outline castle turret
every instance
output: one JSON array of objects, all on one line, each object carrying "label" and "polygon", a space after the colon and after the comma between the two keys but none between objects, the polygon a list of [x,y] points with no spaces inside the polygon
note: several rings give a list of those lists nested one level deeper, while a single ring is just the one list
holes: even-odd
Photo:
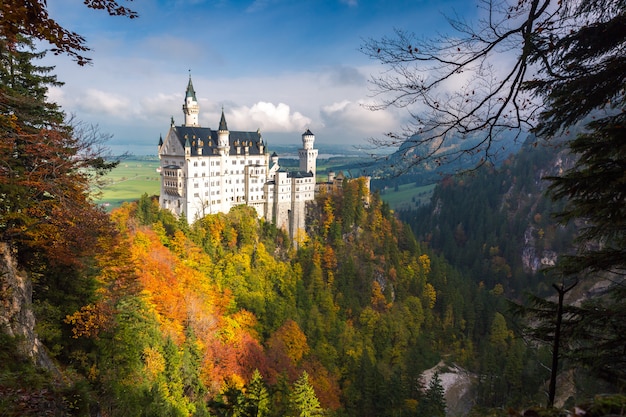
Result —
[{"label": "castle turret", "polygon": [[308,129],[302,134],[302,141],[303,147],[299,150],[300,170],[307,173],[312,172],[315,176],[316,170],[316,161],[318,154],[318,150],[314,148],[315,135]]},{"label": "castle turret", "polygon": [[191,75],[189,75],[189,79],[185,97],[185,101],[183,105],[184,119],[184,126],[199,126],[198,120],[199,110],[199,106],[196,97],[195,91],[192,84]]},{"label": "castle turret", "polygon": [[191,146],[189,140],[187,136],[185,136],[185,143],[184,148],[185,156],[186,158],[190,157],[191,153]]},{"label": "castle turret", "polygon": [[222,107],[222,112],[218,130],[218,147],[222,153],[228,154],[229,148],[229,133],[226,122],[224,112]]}]

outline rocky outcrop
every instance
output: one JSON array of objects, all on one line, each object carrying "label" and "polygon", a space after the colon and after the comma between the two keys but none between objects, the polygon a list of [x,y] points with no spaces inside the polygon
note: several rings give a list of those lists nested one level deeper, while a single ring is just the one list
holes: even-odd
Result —
[{"label": "rocky outcrop", "polygon": [[37,336],[35,330],[35,318],[32,307],[32,283],[27,273],[18,269],[14,254],[10,247],[5,243],[0,243],[0,331],[16,339],[19,351],[18,355],[31,359],[38,367],[57,373],[57,369],[47,353],[45,348]]},{"label": "rocky outcrop", "polygon": [[427,370],[422,373],[422,381],[424,386],[428,386],[435,373],[439,371],[439,377],[443,388],[446,401],[446,417],[460,417],[468,415],[475,402],[475,391],[473,385],[476,377],[468,371],[456,365],[447,365],[442,361],[432,368]]},{"label": "rocky outcrop", "polygon": [[538,249],[534,236],[537,232],[536,228],[532,225],[529,225],[524,234],[524,244],[522,250],[522,254],[521,258],[523,267],[525,272],[529,272],[534,274],[541,269],[555,265],[559,254],[552,250],[542,249]]}]

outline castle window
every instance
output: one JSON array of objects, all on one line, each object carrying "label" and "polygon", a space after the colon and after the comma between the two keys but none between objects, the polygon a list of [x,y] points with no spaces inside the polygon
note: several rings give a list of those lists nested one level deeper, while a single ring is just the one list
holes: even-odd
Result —
[{"label": "castle window", "polygon": [[202,161],[201,165],[204,166],[206,166],[206,162],[204,161]]},{"label": "castle window", "polygon": [[199,196],[199,194],[198,193],[194,193],[194,197],[198,198]]},{"label": "castle window", "polygon": [[198,166],[198,162],[196,160],[194,163],[194,167],[197,167]]}]

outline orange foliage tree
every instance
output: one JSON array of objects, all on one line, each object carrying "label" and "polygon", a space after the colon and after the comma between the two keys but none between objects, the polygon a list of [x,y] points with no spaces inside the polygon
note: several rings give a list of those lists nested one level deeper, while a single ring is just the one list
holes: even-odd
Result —
[{"label": "orange foliage tree", "polygon": [[[256,317],[248,311],[233,308],[233,299],[229,290],[221,290],[210,274],[217,266],[209,256],[198,248],[186,235],[179,231],[167,239],[170,248],[164,246],[162,237],[150,228],[137,226],[133,219],[134,205],[128,205],[113,212],[113,217],[124,223],[120,227],[128,236],[128,243],[139,286],[139,293],[160,324],[162,334],[172,339],[180,348],[185,342],[188,328],[192,329],[202,354],[200,374],[204,385],[214,394],[219,392],[225,381],[249,379],[255,368],[267,373],[264,353],[255,330],[257,323]],[[211,240],[218,238],[219,232],[229,228],[219,217],[206,222],[213,227]],[[229,237],[223,244],[228,245],[231,241]]]},{"label": "orange foliage tree", "polygon": [[301,359],[308,353],[310,349],[308,345],[306,336],[295,321],[289,319],[275,332],[271,335],[267,342],[268,354],[273,373],[270,377],[270,382],[275,382],[277,375],[286,373],[292,381],[298,376],[297,367]]}]

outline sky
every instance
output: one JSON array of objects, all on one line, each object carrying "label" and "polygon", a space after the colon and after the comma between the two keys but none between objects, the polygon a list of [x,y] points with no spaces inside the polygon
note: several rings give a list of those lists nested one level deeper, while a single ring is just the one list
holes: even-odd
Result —
[{"label": "sky", "polygon": [[55,65],[55,73],[64,86],[50,89],[49,97],[77,120],[98,127],[101,133],[111,136],[107,143],[113,154],[156,155],[159,137],[167,134],[172,116],[177,125],[183,124],[182,106],[189,76],[191,76],[200,108],[199,122],[202,127],[217,128],[222,108],[230,130],[253,131],[260,129],[267,144],[301,144],[301,135],[308,128],[315,134],[317,147],[323,150],[324,145],[349,145],[355,148],[370,146],[368,140],[401,128],[409,116],[406,109],[370,110],[365,107],[375,101],[369,78],[385,70],[358,50],[367,39],[393,35],[394,27],[427,37],[447,31],[446,17],[456,14],[469,17],[477,11],[473,1],[461,0],[366,1],[362,0],[138,0],[121,3],[140,13],[138,19],[108,16],[105,12],[90,10],[75,0],[48,1],[49,14],[63,26],[85,37],[93,65],[80,67],[68,57],[48,55],[42,64]]}]

